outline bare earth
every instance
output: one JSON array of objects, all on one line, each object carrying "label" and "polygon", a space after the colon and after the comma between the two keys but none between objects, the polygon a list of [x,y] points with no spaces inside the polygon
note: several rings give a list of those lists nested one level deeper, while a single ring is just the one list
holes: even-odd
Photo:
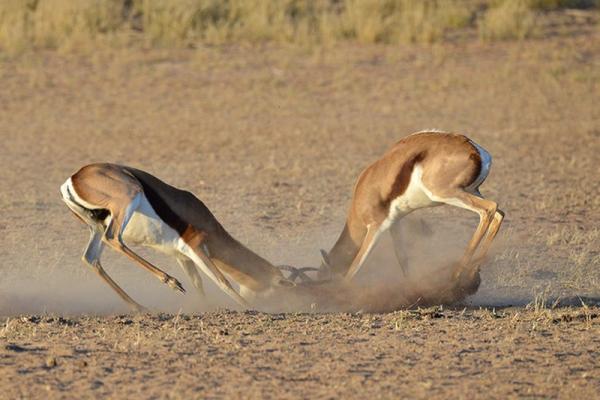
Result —
[{"label": "bare earth", "polygon": [[[328,49],[246,48],[179,50],[105,50],[80,56],[38,53],[0,63],[0,398],[66,397],[159,398],[323,398],[407,397],[412,398],[595,398],[600,392],[600,112],[600,33],[515,43],[387,47],[350,45]],[[204,302],[190,290],[185,296],[173,292],[121,257],[107,250],[102,258],[109,273],[138,301],[158,312],[153,315],[126,315],[126,307],[79,259],[88,234],[61,203],[58,188],[79,166],[96,161],[111,161],[145,169],[168,182],[196,193],[235,237],[275,263],[318,265],[318,248],[330,248],[341,230],[353,183],[359,171],[402,136],[428,127],[466,133],[494,156],[494,166],[481,191],[508,213],[492,255],[483,268],[480,292],[455,308],[375,313],[273,313],[222,310],[232,305],[213,288]],[[474,215],[445,207],[414,214],[411,227],[422,218],[433,231],[432,237],[406,230],[412,271],[425,281],[460,254],[478,219]],[[357,278],[374,283],[399,276],[386,241]],[[173,261],[146,251],[151,259],[190,286]]]}]

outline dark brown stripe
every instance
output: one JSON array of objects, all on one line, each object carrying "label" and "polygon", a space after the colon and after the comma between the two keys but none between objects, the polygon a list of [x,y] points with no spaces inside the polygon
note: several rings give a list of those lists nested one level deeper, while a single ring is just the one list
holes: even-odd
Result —
[{"label": "dark brown stripe", "polygon": [[137,174],[135,170],[132,169],[127,171],[132,174],[140,183],[143,189],[145,195],[153,209],[161,219],[181,236],[188,228],[189,224],[173,211],[172,209],[152,187],[151,185],[147,183],[144,176],[140,174]]},{"label": "dark brown stripe", "polygon": [[386,208],[389,207],[392,201],[405,192],[410,182],[410,178],[414,168],[417,163],[421,161],[425,158],[425,151],[417,154],[404,163],[401,168],[394,181],[390,192],[387,198],[384,199],[383,204]]}]

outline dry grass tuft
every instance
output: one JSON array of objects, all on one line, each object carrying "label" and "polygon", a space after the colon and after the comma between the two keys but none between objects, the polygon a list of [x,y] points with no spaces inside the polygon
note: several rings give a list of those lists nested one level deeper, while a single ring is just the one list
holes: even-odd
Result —
[{"label": "dry grass tuft", "polygon": [[332,18],[328,18],[322,29],[323,37],[327,40],[336,40],[341,38],[354,39],[364,43],[382,42],[387,43],[395,43],[434,42],[442,39],[445,31],[464,27],[468,25],[474,10],[466,4],[451,0],[446,1],[428,0],[423,1],[407,0],[390,0],[379,2],[355,0],[347,0],[340,14]]},{"label": "dry grass tuft", "polygon": [[[487,40],[521,39],[531,36],[535,29],[536,13],[561,8],[586,8],[600,5],[600,0],[490,0],[485,2],[453,0],[171,0],[5,0],[0,3],[0,51],[17,52],[32,48],[60,48],[83,47],[105,42],[115,45],[138,43],[156,46],[195,46],[199,44],[213,44],[247,42],[251,43],[272,42],[298,44],[330,44],[342,41],[355,41],[363,43],[428,43],[446,40],[450,31],[467,28],[478,28],[481,37]],[[479,21],[475,18],[485,9]]]},{"label": "dry grass tuft", "polygon": [[272,41],[290,43],[330,43],[342,40],[355,40],[365,43],[429,42],[440,39],[445,29],[462,27],[468,24],[472,12],[470,8],[453,0],[442,1],[434,0],[387,0],[383,1],[361,0],[348,0],[336,2],[326,0],[316,1],[290,1],[232,0],[225,2],[189,0],[170,2],[159,0],[143,0],[138,3],[137,10],[143,17],[144,32],[154,42],[183,43],[203,42],[218,43],[229,41],[246,41],[251,42]]},{"label": "dry grass tuft", "polygon": [[18,51],[28,47],[53,48],[88,43],[100,35],[104,35],[115,32],[122,24],[122,8],[120,0],[89,0],[73,1],[5,0],[0,5],[0,47],[9,51]]},{"label": "dry grass tuft", "polygon": [[527,0],[502,0],[486,12],[479,24],[479,30],[481,38],[485,40],[496,40],[523,39],[531,36],[534,32],[536,20],[536,14],[532,11],[530,2]]},{"label": "dry grass tuft", "polygon": [[80,0],[7,0],[0,3],[0,50],[16,52],[31,48],[67,48],[97,44],[98,40],[119,44],[126,38],[125,43],[130,44],[132,37],[155,46],[193,46],[201,43],[216,44],[231,42],[274,42],[300,44],[327,44],[350,40],[365,43],[428,43],[442,40],[448,31],[474,25],[477,2],[452,0],[315,0],[225,0],[178,0],[174,1],[160,0]]}]

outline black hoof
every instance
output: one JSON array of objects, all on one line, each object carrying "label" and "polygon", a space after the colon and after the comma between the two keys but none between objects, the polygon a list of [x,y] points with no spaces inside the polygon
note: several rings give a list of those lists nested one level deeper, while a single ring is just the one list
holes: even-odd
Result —
[{"label": "black hoof", "polygon": [[478,272],[470,279],[466,279],[466,278],[461,280],[459,286],[460,290],[464,293],[465,296],[469,296],[475,294],[479,288],[481,281],[480,273]]}]

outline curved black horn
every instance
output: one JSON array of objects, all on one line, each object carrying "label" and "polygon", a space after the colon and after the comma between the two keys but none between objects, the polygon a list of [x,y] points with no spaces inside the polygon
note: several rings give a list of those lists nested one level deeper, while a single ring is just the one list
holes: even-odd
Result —
[{"label": "curved black horn", "polygon": [[282,270],[290,272],[290,274],[287,279],[294,282],[298,279],[303,283],[310,282],[314,281],[305,272],[312,271],[318,271],[318,268],[308,267],[298,268],[288,265],[278,265],[277,267]]}]

